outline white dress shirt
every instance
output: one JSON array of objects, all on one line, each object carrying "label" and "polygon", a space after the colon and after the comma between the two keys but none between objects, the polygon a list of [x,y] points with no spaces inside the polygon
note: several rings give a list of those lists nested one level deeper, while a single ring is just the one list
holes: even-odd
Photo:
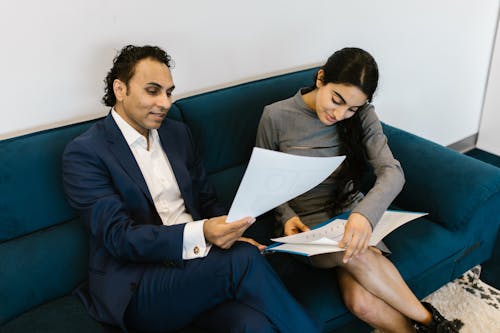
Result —
[{"label": "white dress shirt", "polygon": [[211,245],[206,243],[203,231],[203,225],[206,220],[194,221],[191,215],[187,213],[175,176],[167,157],[161,145],[157,129],[149,130],[149,151],[146,138],[137,131],[129,124],[113,109],[112,116],[126,140],[134,156],[141,171],[155,205],[155,207],[164,225],[170,225],[186,223],[183,235],[183,260],[205,257],[209,252]]}]

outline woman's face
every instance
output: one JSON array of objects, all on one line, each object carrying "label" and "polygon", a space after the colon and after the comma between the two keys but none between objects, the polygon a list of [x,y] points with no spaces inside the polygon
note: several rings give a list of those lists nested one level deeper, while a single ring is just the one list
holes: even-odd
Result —
[{"label": "woman's face", "polygon": [[328,126],[332,125],[337,122],[351,117],[363,106],[367,103],[367,96],[358,87],[350,85],[331,83],[323,84],[321,80],[317,80],[317,90],[315,102],[315,111],[320,121],[324,124]]}]

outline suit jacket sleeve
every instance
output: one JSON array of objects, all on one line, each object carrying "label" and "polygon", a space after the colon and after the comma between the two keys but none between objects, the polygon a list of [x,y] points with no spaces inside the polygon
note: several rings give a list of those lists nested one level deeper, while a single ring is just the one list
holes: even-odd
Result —
[{"label": "suit jacket sleeve", "polygon": [[167,261],[182,262],[182,248],[183,232],[185,224],[166,226],[162,225],[158,215],[145,195],[137,189],[137,185],[129,178],[125,171],[118,167],[111,154],[103,150],[94,142],[90,145],[82,139],[77,139],[68,145],[63,156],[63,172],[64,184],[68,199],[71,205],[78,210],[85,221],[90,232],[91,248],[100,249],[104,248],[114,257],[128,261],[141,262],[160,262]]}]

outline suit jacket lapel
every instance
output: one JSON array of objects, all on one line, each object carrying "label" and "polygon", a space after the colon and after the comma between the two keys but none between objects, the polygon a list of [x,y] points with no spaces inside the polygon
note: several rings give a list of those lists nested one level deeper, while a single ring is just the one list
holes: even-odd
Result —
[{"label": "suit jacket lapel", "polygon": [[111,113],[109,113],[105,120],[105,127],[107,140],[110,144],[110,149],[115,156],[117,160],[130,177],[135,182],[153,205],[153,200],[150,193],[141,171],[129,146],[117,125],[112,117]]},{"label": "suit jacket lapel", "polygon": [[186,143],[180,142],[173,132],[168,129],[169,125],[169,120],[165,118],[164,123],[158,132],[162,147],[166,155],[171,166],[184,202],[186,208],[188,212],[192,212],[192,192],[191,194],[189,183],[186,183],[185,177],[186,177],[184,169],[186,169],[185,163],[182,159],[179,149],[182,149],[181,145]]}]

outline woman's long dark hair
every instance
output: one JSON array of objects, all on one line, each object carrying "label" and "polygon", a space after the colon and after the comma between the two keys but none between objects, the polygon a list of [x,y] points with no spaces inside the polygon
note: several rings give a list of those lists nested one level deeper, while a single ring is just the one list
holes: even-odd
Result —
[{"label": "woman's long dark hair", "polygon": [[[359,114],[362,110],[358,110],[352,117],[341,121],[336,124],[339,134],[339,138],[344,150],[346,159],[337,175],[336,180],[335,192],[332,197],[333,201],[331,207],[337,211],[342,210],[351,203],[350,197],[359,191],[361,179],[367,168],[365,150],[362,143],[362,128]],[[358,48],[344,48],[332,54],[321,68],[324,72],[322,79],[323,84],[333,83],[354,86],[359,88],[367,97],[370,103],[378,84],[378,67],[373,57],[367,52]]]}]

